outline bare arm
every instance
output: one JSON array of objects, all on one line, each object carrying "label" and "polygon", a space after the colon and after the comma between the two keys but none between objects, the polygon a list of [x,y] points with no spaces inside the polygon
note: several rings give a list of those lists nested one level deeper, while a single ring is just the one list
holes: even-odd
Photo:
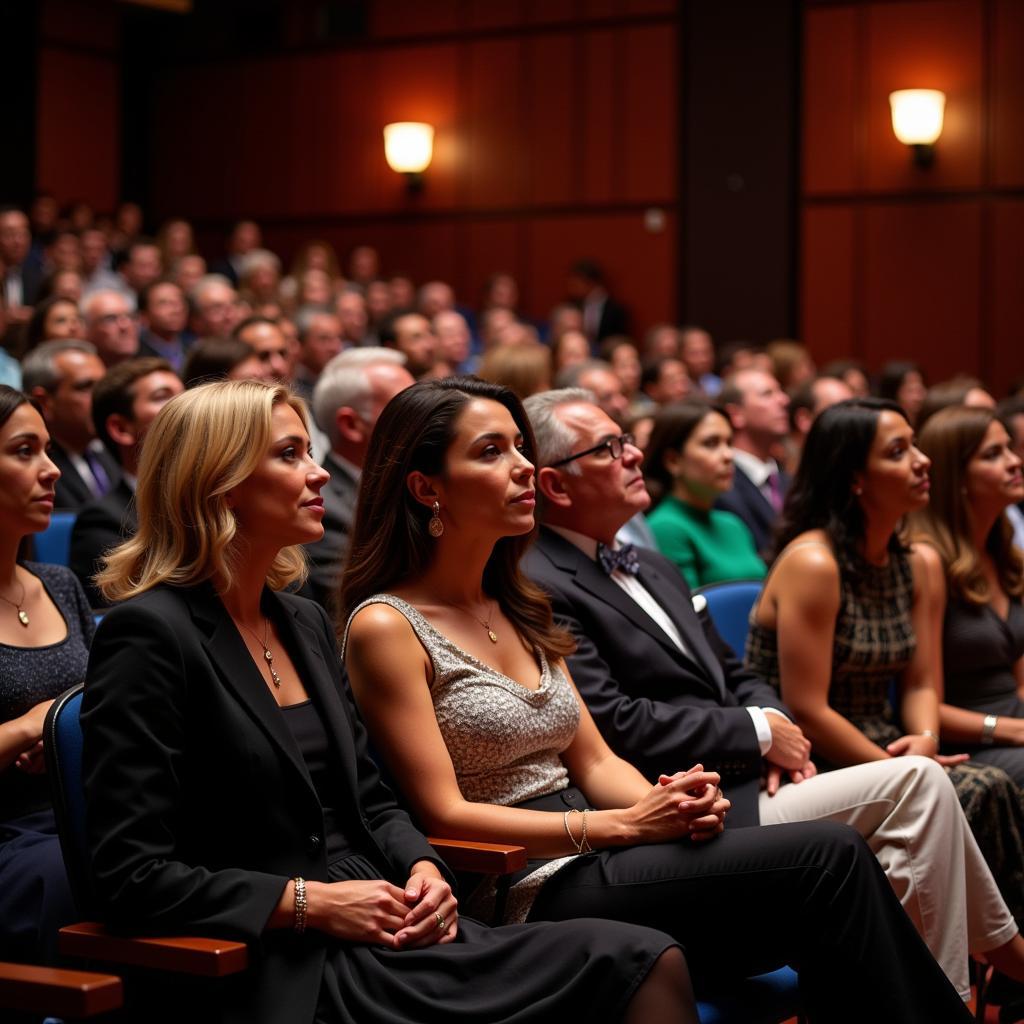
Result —
[{"label": "bare arm", "polygon": [[[462,795],[448,750],[437,724],[428,686],[431,665],[411,627],[400,613],[384,605],[372,605],[359,612],[351,624],[345,657],[349,678],[367,727],[422,823],[435,835],[522,844],[533,858],[563,856],[576,850],[567,837],[561,814],[466,801]],[[588,786],[588,795],[603,808],[588,814],[588,839],[594,848],[687,835],[690,817],[679,813],[679,803],[695,803],[688,790],[718,782],[711,772],[651,788],[636,771],[612,755],[587,714],[578,734],[564,756],[571,775]]]},{"label": "bare arm", "polygon": [[831,675],[834,634],[840,599],[839,566],[825,545],[807,544],[790,550],[776,567],[762,600],[775,600],[781,695],[817,752],[835,765],[851,765],[887,758],[889,754],[871,741],[852,723],[829,706],[828,697]]},{"label": "bare arm", "polygon": [[52,699],[35,705],[26,713],[8,721],[0,723],[0,771],[7,769],[26,751],[33,747],[41,740],[44,720]]}]

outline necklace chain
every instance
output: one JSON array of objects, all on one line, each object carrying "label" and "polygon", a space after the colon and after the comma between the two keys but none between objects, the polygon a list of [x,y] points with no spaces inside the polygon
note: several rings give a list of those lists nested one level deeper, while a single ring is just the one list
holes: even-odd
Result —
[{"label": "necklace chain", "polygon": [[18,619],[23,627],[28,628],[30,624],[30,619],[28,613],[21,607],[25,599],[26,589],[23,581],[19,581],[21,584],[21,596],[19,600],[13,601],[0,594],[0,599],[7,603],[16,609]]},{"label": "necklace chain", "polygon": [[279,689],[282,685],[282,681],[274,666],[274,656],[269,647],[267,640],[269,633],[269,619],[264,618],[264,637],[262,640],[257,633],[249,627],[239,623],[248,632],[254,637],[263,649],[263,656],[266,661],[271,680],[275,688]]},{"label": "necklace chain", "polygon": [[492,603],[486,620],[482,619],[473,612],[458,606],[453,606],[465,612],[475,619],[486,630],[488,637],[493,644],[498,644],[498,637],[491,627],[490,623],[495,609]]}]

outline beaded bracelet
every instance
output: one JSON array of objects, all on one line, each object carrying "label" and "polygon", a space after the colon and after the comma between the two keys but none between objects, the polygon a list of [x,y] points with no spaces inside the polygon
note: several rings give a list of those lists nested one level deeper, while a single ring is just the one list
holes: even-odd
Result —
[{"label": "beaded bracelet", "polygon": [[296,935],[302,935],[306,927],[307,905],[306,884],[302,876],[293,878],[294,886],[294,915],[293,929]]}]

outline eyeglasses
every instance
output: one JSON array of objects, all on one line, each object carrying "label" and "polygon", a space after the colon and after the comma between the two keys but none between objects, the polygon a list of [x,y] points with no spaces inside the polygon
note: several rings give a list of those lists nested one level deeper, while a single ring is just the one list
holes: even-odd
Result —
[{"label": "eyeglasses", "polygon": [[625,433],[618,437],[611,437],[590,448],[562,459],[550,464],[550,468],[557,468],[589,455],[597,453],[603,450],[607,450],[613,460],[621,459],[626,445],[635,446],[636,442],[635,437],[632,433]]}]

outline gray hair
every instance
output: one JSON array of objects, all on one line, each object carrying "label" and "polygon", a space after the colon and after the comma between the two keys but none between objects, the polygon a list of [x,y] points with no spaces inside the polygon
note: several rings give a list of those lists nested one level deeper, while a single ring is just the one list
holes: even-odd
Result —
[{"label": "gray hair", "polygon": [[[577,403],[594,403],[595,398],[592,392],[581,388],[564,388],[530,395],[523,404],[535,436],[537,464],[538,468],[548,466],[571,455],[573,446],[579,441],[577,435],[556,416],[555,411],[559,406]],[[581,475],[581,470],[575,462],[566,465],[563,470],[572,475]]]},{"label": "gray hair", "polygon": [[91,292],[84,297],[82,304],[82,311],[85,317],[87,326],[91,328],[96,317],[95,308],[98,300],[111,296],[115,296],[124,302],[127,312],[131,313],[131,303],[124,293],[116,289],[104,288]]},{"label": "gray hair", "polygon": [[61,376],[56,367],[55,362],[56,357],[66,352],[79,352],[89,355],[97,356],[97,348],[86,340],[65,339],[67,340],[53,340],[42,343],[30,351],[22,361],[22,389],[29,394],[33,388],[40,387],[47,391],[53,391],[60,382]]},{"label": "gray hair", "polygon": [[296,326],[299,340],[304,341],[316,318],[320,316],[338,317],[335,309],[330,306],[314,304],[305,304],[297,310],[292,318]]},{"label": "gray hair", "polygon": [[556,376],[554,381],[555,387],[560,389],[580,387],[580,381],[588,373],[595,370],[604,370],[614,373],[612,366],[604,360],[596,359],[589,359],[579,363],[571,364],[561,369]]},{"label": "gray hair", "polygon": [[211,286],[218,285],[227,286],[234,294],[235,290],[230,279],[221,274],[212,273],[201,276],[191,290],[188,297],[194,306],[201,306],[202,300],[206,292]]},{"label": "gray hair", "polygon": [[325,366],[313,390],[311,406],[315,421],[326,434],[332,446],[336,444],[338,437],[336,418],[337,409],[349,407],[362,417],[369,416],[372,397],[372,384],[368,371],[369,366],[388,364],[404,366],[407,360],[404,354],[396,350],[379,347],[366,347],[349,349],[332,358]]},{"label": "gray hair", "polygon": [[246,277],[255,269],[261,266],[269,267],[279,274],[281,270],[281,262],[278,256],[268,249],[253,249],[242,257],[241,261],[240,278]]}]

